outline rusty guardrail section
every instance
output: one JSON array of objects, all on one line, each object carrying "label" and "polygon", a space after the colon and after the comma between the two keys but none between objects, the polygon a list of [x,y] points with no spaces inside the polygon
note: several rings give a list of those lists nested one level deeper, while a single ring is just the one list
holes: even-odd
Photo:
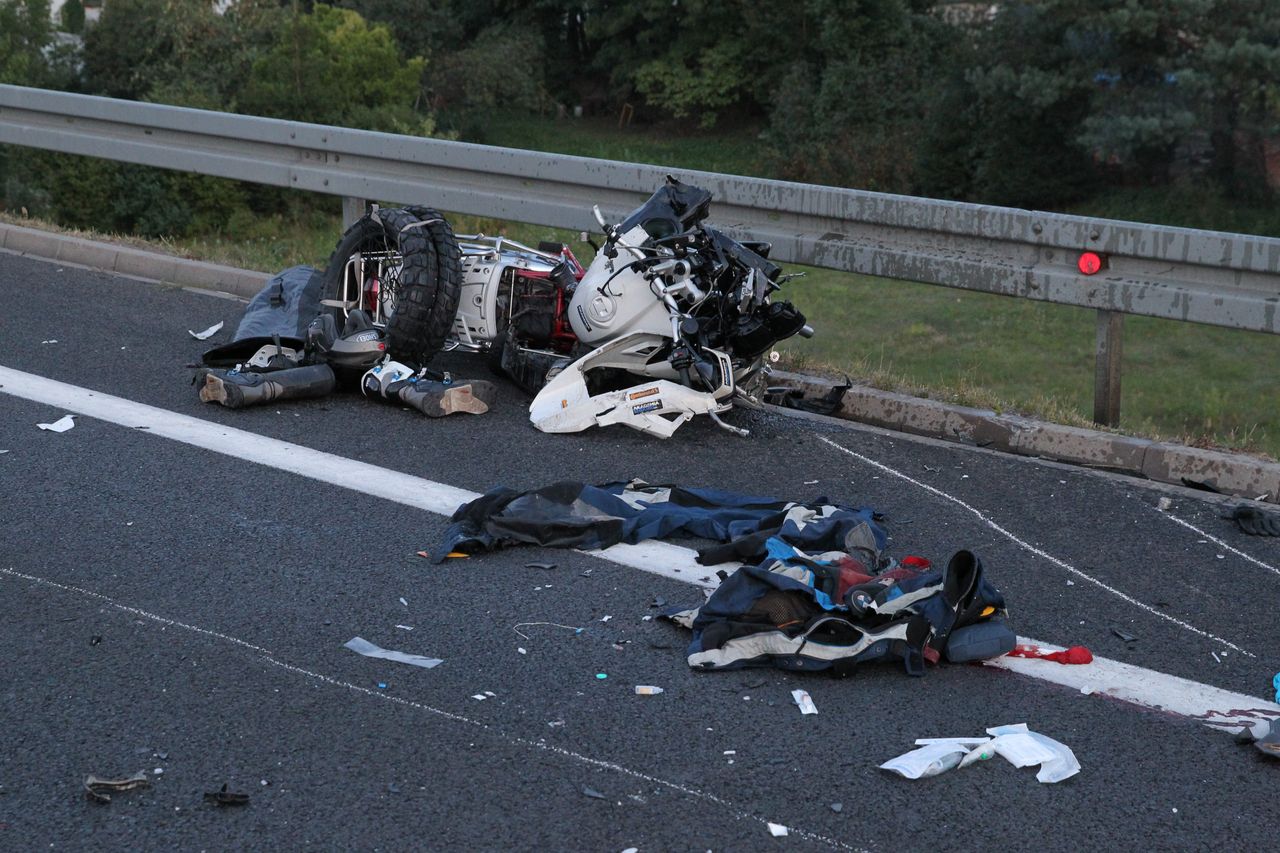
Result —
[{"label": "rusty guardrail section", "polygon": [[[343,196],[349,212],[367,198],[393,203],[427,203],[445,210],[571,229],[594,230],[591,206],[596,203],[615,221],[658,186],[667,172],[714,192],[713,221],[729,233],[772,242],[777,260],[884,277],[1097,309],[1098,315],[1095,420],[1115,425],[1118,418],[1122,315],[1133,314],[1280,334],[1280,239],[1080,217],[502,148],[0,85],[0,142]],[[1092,277],[1081,274],[1076,263],[1085,250],[1101,254],[1105,267]]]}]

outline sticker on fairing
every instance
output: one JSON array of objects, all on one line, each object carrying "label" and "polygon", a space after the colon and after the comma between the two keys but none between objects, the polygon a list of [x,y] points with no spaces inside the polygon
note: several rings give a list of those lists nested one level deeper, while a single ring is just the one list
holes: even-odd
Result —
[{"label": "sticker on fairing", "polygon": [[634,400],[641,399],[647,397],[653,396],[659,393],[659,390],[656,386],[629,394],[629,399]]},{"label": "sticker on fairing", "polygon": [[637,405],[632,407],[633,414],[638,415],[646,413],[661,408],[661,400],[656,400],[650,402]]}]

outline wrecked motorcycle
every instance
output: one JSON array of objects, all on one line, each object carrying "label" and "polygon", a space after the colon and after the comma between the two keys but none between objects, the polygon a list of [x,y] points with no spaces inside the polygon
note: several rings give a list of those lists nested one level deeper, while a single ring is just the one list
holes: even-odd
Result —
[{"label": "wrecked motorcycle", "polygon": [[340,316],[361,308],[386,327],[390,356],[414,366],[425,365],[438,350],[486,352],[491,367],[536,393],[530,409],[532,423],[545,432],[571,432],[616,422],[665,438],[696,414],[706,414],[726,430],[746,434],[718,418],[736,402],[756,403],[745,389],[766,373],[765,356],[779,340],[814,333],[794,306],[770,298],[789,277],[768,259],[769,243],[738,242],[706,224],[712,194],[670,178],[642,205],[615,226],[594,208],[606,240],[585,270],[567,246],[543,243],[536,249],[501,237],[455,236],[445,218],[429,208],[414,207],[374,210],[346,231],[327,267],[323,305]]}]

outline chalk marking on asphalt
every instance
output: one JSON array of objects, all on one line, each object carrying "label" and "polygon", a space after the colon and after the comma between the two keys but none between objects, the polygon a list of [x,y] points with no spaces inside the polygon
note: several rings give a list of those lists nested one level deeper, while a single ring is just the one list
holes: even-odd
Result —
[{"label": "chalk marking on asphalt", "polygon": [[[463,504],[482,496],[478,493],[224,425],[0,366],[0,391],[9,394],[201,448],[448,517]],[[735,566],[704,566],[697,563],[691,550],[653,540],[632,545],[620,543],[602,551],[584,551],[612,562],[707,588],[716,586],[716,570]]]},{"label": "chalk marking on asphalt", "polygon": [[1164,510],[1157,510],[1162,515],[1180,525],[1194,532],[1224,549],[1250,562],[1280,576],[1280,570],[1242,551],[1237,549],[1221,539],[1215,536]]},{"label": "chalk marking on asphalt", "polygon": [[1113,595],[1153,615],[1170,622],[1190,632],[1211,640],[1253,658],[1257,655],[1227,640],[1161,611],[1086,573],[1023,540],[988,517],[981,511],[960,499],[935,487],[917,480],[882,463],[851,450],[823,436],[816,436],[823,442],[884,472],[913,484],[970,512],[986,525],[1005,536],[1024,549],[1042,558]]},{"label": "chalk marking on asphalt", "polygon": [[[101,593],[22,572],[10,568],[0,568],[0,574],[95,599],[121,611],[169,627],[175,627],[213,639],[233,644],[254,653],[261,660],[271,665],[315,681],[366,696],[409,707],[482,730],[514,745],[551,753],[578,763],[618,773],[647,783],[664,787],[689,797],[711,803],[729,811],[736,820],[748,820],[767,826],[771,820],[747,812],[730,801],[712,793],[635,770],[619,763],[596,758],[555,745],[511,734],[496,726],[420,702],[358,685],[280,660],[266,649],[249,642],[215,631],[165,617],[115,600]],[[830,837],[789,825],[789,831],[799,837],[837,849],[861,853],[868,852]]]},{"label": "chalk marking on asphalt", "polygon": [[[127,427],[146,427],[145,432],[447,516],[461,504],[480,496],[475,493],[339,456],[29,374],[0,366],[0,391]],[[583,552],[617,563],[703,587],[715,586],[715,566],[697,565],[695,551],[664,542],[646,542],[635,545],[616,545],[600,551]],[[991,527],[1041,556],[1145,609],[1150,608],[1023,542],[960,500],[819,436],[823,441],[890,474],[906,480],[968,509]],[[1173,679],[1180,689],[1203,691],[1207,697],[1234,697],[1238,695],[1150,670],[1141,670],[1157,683],[1162,679]],[[1016,669],[1022,674],[1060,683],[1058,670],[1033,667]],[[1157,611],[1153,613],[1250,656],[1247,651]],[[1251,699],[1252,705],[1212,709],[1217,699],[1202,702],[1218,716],[1255,705],[1261,700]],[[1150,707],[1161,707],[1164,693],[1144,701],[1139,693],[1126,700]],[[266,656],[270,653],[242,641],[210,633]],[[1012,671],[1016,668],[1003,660],[999,664]],[[175,623],[190,630],[204,630]]]},{"label": "chalk marking on asphalt", "polygon": [[[1213,727],[1235,732],[1255,721],[1280,719],[1280,704],[1109,659],[1096,657],[1088,665],[1064,665],[1052,661],[1006,656],[985,661],[986,665],[1045,680],[1093,695],[1106,696],[1153,709],[1191,718]],[[1045,652],[1062,651],[1062,647],[1019,636],[1019,644],[1035,645]]]}]

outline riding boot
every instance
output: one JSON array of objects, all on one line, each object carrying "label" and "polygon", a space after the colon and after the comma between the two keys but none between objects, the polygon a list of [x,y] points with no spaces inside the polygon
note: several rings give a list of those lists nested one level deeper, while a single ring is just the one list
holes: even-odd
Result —
[{"label": "riding boot", "polygon": [[431,417],[440,417],[457,412],[480,414],[488,411],[495,401],[496,389],[493,383],[481,380],[472,380],[449,384],[431,380],[420,380],[416,382],[400,382],[388,387],[388,397],[395,398]]},{"label": "riding boot", "polygon": [[320,364],[283,370],[264,374],[250,372],[202,370],[196,375],[197,382],[201,382],[200,397],[204,402],[216,402],[233,409],[282,400],[317,397],[331,393],[336,386],[335,374],[327,364]]}]

